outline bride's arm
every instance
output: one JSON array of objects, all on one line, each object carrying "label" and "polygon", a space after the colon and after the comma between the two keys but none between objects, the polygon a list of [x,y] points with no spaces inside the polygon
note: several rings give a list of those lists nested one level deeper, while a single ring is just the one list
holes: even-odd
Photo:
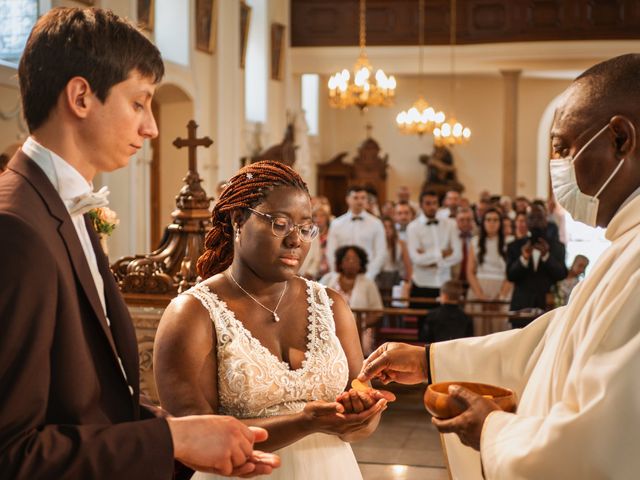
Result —
[{"label": "bride's arm", "polygon": [[[154,366],[156,383],[162,407],[172,415],[181,416],[204,414],[216,414],[218,409],[216,333],[208,313],[199,301],[190,295],[182,295],[172,301],[164,313],[157,331],[154,349]],[[259,448],[264,451],[274,451],[290,444],[311,433],[320,432],[339,434],[361,427],[377,412],[374,408],[357,415],[350,415],[346,418],[335,414],[344,408],[338,402],[310,402],[301,413],[266,418],[241,420],[247,425],[264,427],[269,433],[269,439],[259,444]]]},{"label": "bride's arm", "polygon": [[[349,369],[349,383],[359,375],[363,362],[363,354],[356,324],[356,321],[350,308],[341,295],[332,289],[327,289],[328,295],[333,301],[332,307],[336,329],[336,334],[346,355]],[[369,420],[358,429],[353,429],[339,436],[343,441],[354,442],[366,438],[372,434],[378,426],[383,408],[369,418]]]}]

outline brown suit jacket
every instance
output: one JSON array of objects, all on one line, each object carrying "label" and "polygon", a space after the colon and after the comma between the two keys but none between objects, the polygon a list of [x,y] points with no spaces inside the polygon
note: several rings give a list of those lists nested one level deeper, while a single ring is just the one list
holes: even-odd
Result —
[{"label": "brown suit jacket", "polygon": [[139,379],[137,345],[130,317],[92,228],[88,228],[104,282],[107,312],[111,327],[107,323],[84,253],[70,217],[60,197],[42,170],[20,150],[0,178],[0,479],[171,479],[173,470],[173,447],[167,420],[156,418],[139,406]]}]

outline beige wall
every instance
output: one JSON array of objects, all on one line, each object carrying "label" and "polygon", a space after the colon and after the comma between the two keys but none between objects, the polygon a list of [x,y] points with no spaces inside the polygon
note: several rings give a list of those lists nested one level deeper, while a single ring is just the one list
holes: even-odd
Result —
[{"label": "beige wall", "polygon": [[[23,141],[26,135],[26,125],[21,125],[20,112],[17,116],[7,119],[0,118],[0,154],[8,147],[18,142]],[[15,111],[19,101],[19,93],[17,87],[0,85],[0,112],[6,115]]]},{"label": "beige wall", "polygon": [[[434,107],[450,112],[450,76],[431,76],[421,80],[415,76],[400,76],[398,80],[397,97],[392,108],[373,108],[361,115],[357,109],[336,110],[329,107],[325,96],[326,76],[321,79],[321,100],[319,145],[321,162],[325,162],[343,150],[350,152],[349,159],[355,156],[357,148],[365,138],[365,125],[369,122],[373,125],[372,136],[389,156],[388,194],[392,196],[399,185],[408,185],[417,196],[427,171],[418,159],[420,154],[431,152],[433,148],[432,135],[426,135],[422,138],[402,135],[394,125],[397,113],[410,107],[421,92]],[[472,138],[467,144],[452,147],[460,181],[466,186],[466,195],[474,200],[483,188],[500,194],[502,183],[503,80],[497,75],[466,75],[456,77],[456,102],[455,115],[459,121],[472,129]],[[518,193],[534,197],[536,189],[536,161],[538,125],[546,106],[569,84],[568,80],[520,79],[519,93],[518,132]]]}]

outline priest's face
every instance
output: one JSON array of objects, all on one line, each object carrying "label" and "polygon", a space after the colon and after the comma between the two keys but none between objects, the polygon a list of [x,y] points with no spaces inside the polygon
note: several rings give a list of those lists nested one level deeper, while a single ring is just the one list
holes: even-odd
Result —
[{"label": "priest's face", "polygon": [[595,138],[573,163],[578,186],[581,192],[591,196],[595,195],[616,168],[621,160],[625,159],[620,169],[599,196],[600,203],[596,220],[597,225],[605,227],[623,202],[640,184],[640,167],[635,150],[637,144],[636,129],[629,115],[618,114],[618,108],[625,108],[622,102],[618,105],[603,105],[592,95],[590,86],[585,81],[575,81],[564,94],[560,105],[556,111],[551,132],[553,158],[575,157],[580,150],[603,126],[608,125],[607,129]]},{"label": "priest's face", "polygon": [[108,172],[126,166],[131,158],[142,146],[144,140],[156,137],[159,133],[151,109],[151,100],[155,90],[153,79],[142,76],[135,70],[128,78],[112,87],[104,103],[91,93],[88,99],[90,106],[79,130],[82,143],[84,147],[86,158],[96,172]]},{"label": "priest's face", "polygon": [[[271,220],[258,214],[250,214],[242,226],[239,245],[236,252],[243,264],[257,276],[265,281],[276,282],[287,280],[297,274],[309,250],[310,243],[302,241],[299,235],[298,230],[294,228],[287,236],[281,238],[274,235]],[[276,217],[288,219],[297,225],[306,225],[312,223],[311,205],[309,195],[305,192],[293,187],[278,187],[269,193],[263,202],[253,208],[259,212]]]}]

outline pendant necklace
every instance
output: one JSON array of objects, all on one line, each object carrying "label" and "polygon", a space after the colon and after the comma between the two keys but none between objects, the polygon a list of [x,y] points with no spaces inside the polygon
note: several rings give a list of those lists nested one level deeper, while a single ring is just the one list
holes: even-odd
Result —
[{"label": "pendant necklace", "polygon": [[283,298],[287,288],[287,283],[286,281],[282,292],[274,309],[272,310],[267,307],[259,301],[239,284],[233,276],[229,270],[229,276],[232,280],[238,287],[243,292],[255,302],[263,308],[268,311],[273,315],[273,319],[275,322],[279,322],[281,317],[276,313]]}]

